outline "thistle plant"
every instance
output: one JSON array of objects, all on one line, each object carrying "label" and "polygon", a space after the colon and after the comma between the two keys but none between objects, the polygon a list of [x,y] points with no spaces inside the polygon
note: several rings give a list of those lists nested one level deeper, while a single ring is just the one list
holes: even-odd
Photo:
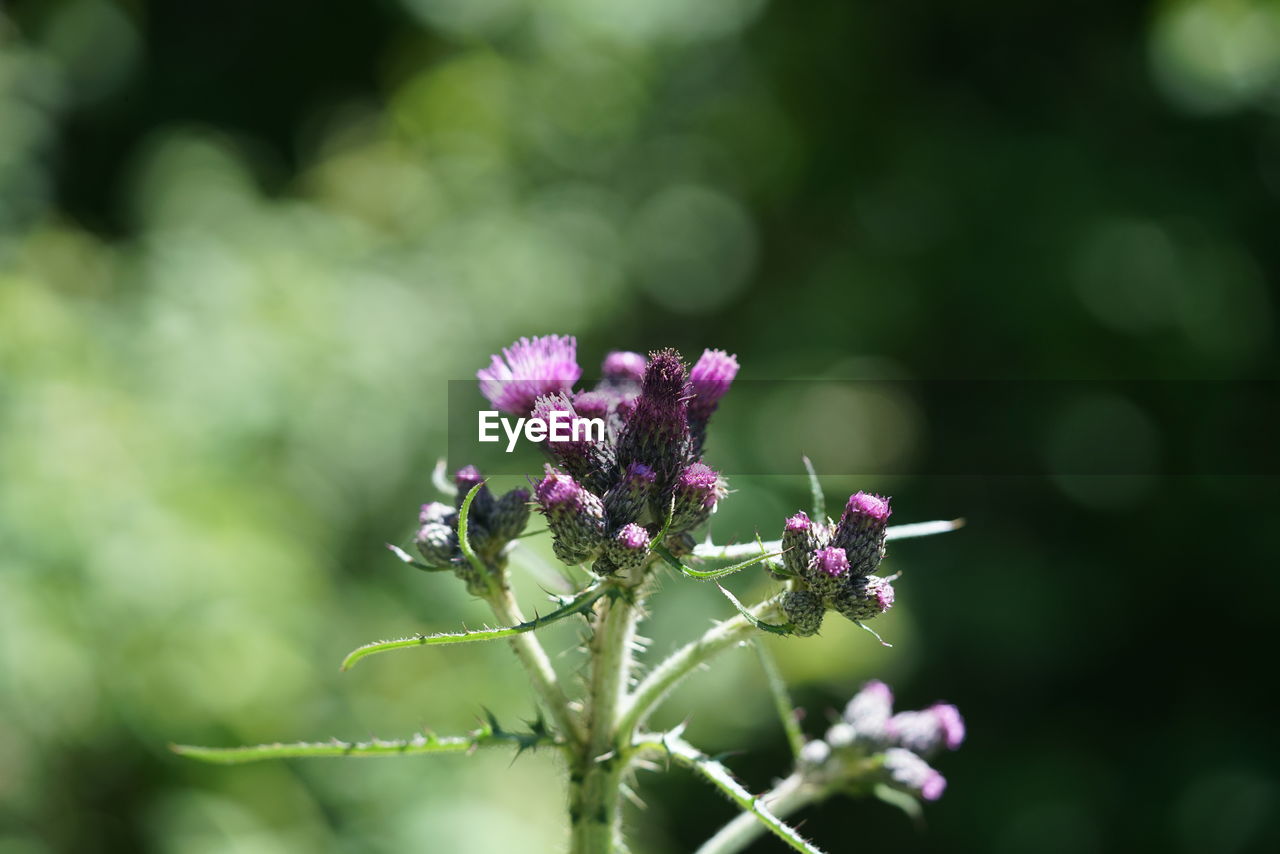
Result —
[{"label": "thistle plant", "polygon": [[[784,683],[760,639],[768,633],[802,639],[818,633],[830,611],[861,626],[892,608],[895,576],[877,575],[889,541],[950,531],[955,521],[890,526],[890,499],[860,491],[847,499],[837,520],[827,517],[823,492],[807,459],[813,506],[786,519],[777,540],[721,545],[699,537],[728,492],[725,479],[702,459],[714,413],[739,371],[736,356],[709,349],[690,368],[675,350],[609,353],[594,389],[575,389],[582,375],[572,337],[548,336],[517,341],[478,373],[481,392],[498,410],[524,419],[560,413],[572,419],[598,419],[604,430],[543,442],[547,465],[531,484],[496,496],[475,466],[463,466],[448,483],[438,469],[437,485],[453,500],[421,505],[415,542],[418,558],[395,546],[388,547],[402,562],[429,573],[452,574],[492,610],[497,627],[412,636],[366,644],[345,657],[343,670],[370,656],[411,647],[506,640],[528,675],[541,714],[532,724],[509,730],[491,716],[477,730],[448,738],[425,732],[407,740],[278,744],[228,748],[177,746],[179,754],[218,763],[319,756],[380,756],[467,752],[482,747],[547,748],[564,756],[571,852],[582,854],[625,851],[620,805],[636,769],[679,765],[701,776],[742,808],[740,815],[699,849],[705,854],[738,851],[762,833],[772,833],[800,852],[821,850],[784,821],[792,812],[835,794],[875,795],[910,810],[941,795],[946,781],[926,762],[944,748],[958,748],[965,730],[956,708],[943,704],[894,715],[888,686],[872,681],[857,695],[822,739],[806,740]],[[794,769],[769,792],[753,796],[726,767],[685,740],[682,727],[659,732],[648,725],[651,716],[680,682],[730,648],[754,641],[794,756]],[[711,584],[749,568],[767,574],[777,585],[763,600],[747,605],[721,586],[732,614],[658,663],[639,662],[637,633],[664,576]],[[528,619],[513,595],[508,561],[536,514],[544,519],[554,555],[583,579],[545,614]],[[566,619],[581,623],[587,660],[577,683],[557,673],[535,632]],[[667,584],[664,596],[679,596],[679,585]]]}]

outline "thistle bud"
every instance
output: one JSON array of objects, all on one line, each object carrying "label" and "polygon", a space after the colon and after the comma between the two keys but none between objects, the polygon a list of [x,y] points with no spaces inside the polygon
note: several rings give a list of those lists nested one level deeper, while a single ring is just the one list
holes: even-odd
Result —
[{"label": "thistle bud", "polygon": [[469,524],[478,521],[483,524],[488,519],[494,508],[495,499],[478,469],[472,465],[467,465],[455,473],[454,481],[457,488],[456,503],[459,508],[471,490],[477,485],[481,487],[472,501],[468,515]]},{"label": "thistle bud", "polygon": [[806,572],[815,551],[823,545],[823,526],[811,521],[805,512],[801,511],[786,520],[781,543],[784,567],[793,575],[801,576]]},{"label": "thistle bud", "polygon": [[953,705],[940,703],[919,711],[904,711],[893,716],[887,724],[887,733],[898,745],[922,756],[927,756],[944,747],[953,751],[960,746],[965,736],[964,722],[957,708]]},{"label": "thistle bud", "polygon": [[457,535],[454,527],[439,521],[427,521],[419,529],[414,538],[414,542],[425,563],[430,567],[440,569],[451,568],[460,554]]},{"label": "thistle bud", "polygon": [[853,728],[858,739],[870,742],[877,742],[887,737],[887,727],[892,713],[893,695],[889,686],[878,680],[871,680],[850,700],[843,713],[843,718]]},{"label": "thistle bud", "polygon": [[832,538],[833,544],[844,549],[849,561],[852,574],[860,576],[871,575],[884,557],[887,522],[891,512],[888,499],[861,491],[850,497]]},{"label": "thistle bud", "polygon": [[673,511],[671,529],[676,531],[687,530],[701,524],[707,520],[714,509],[718,501],[725,493],[724,485],[715,471],[701,462],[696,462],[684,468],[676,478],[673,495]]},{"label": "thistle bud", "polygon": [[421,505],[419,520],[422,525],[431,522],[445,523],[456,529],[457,515],[454,507],[437,501]]},{"label": "thistle bud", "polygon": [[844,550],[833,546],[816,550],[812,555],[809,563],[802,572],[802,576],[811,589],[824,599],[830,599],[845,587],[850,578],[850,566]]},{"label": "thistle bud", "polygon": [[792,590],[783,595],[780,604],[781,609],[793,628],[793,633],[798,636],[810,636],[816,634],[820,629],[826,610],[821,598],[808,591]]},{"label": "thistle bud", "polygon": [[920,757],[909,750],[901,748],[889,748],[884,754],[881,767],[885,783],[894,788],[920,798],[931,801],[939,799],[946,787],[946,779]]},{"label": "thistle bud", "polygon": [[627,571],[641,566],[649,551],[650,539],[649,533],[642,527],[633,522],[620,528],[605,545],[604,554],[618,570]]},{"label": "thistle bud", "polygon": [[700,454],[705,438],[707,424],[719,401],[728,390],[739,369],[736,357],[719,350],[707,349],[689,373],[693,397],[688,406],[688,416],[695,455]]},{"label": "thistle bud", "polygon": [[632,522],[646,522],[646,512],[657,474],[645,463],[633,462],[626,468],[621,480],[605,493],[604,502],[608,518],[611,524],[616,526]]},{"label": "thistle bud", "polygon": [[545,476],[536,486],[535,495],[540,511],[544,513],[553,536],[553,549],[558,558],[570,565],[582,564],[597,551],[605,540],[605,516],[603,504],[599,498],[585,489],[568,474],[557,472],[548,465]]},{"label": "thistle bud", "polygon": [[517,488],[502,495],[497,501],[489,522],[493,539],[505,545],[520,536],[527,525],[531,514],[529,490]]},{"label": "thistle bud", "polygon": [[846,584],[838,590],[831,600],[831,607],[849,619],[855,621],[867,620],[886,612],[893,606],[895,594],[892,584],[885,578],[877,576],[858,577],[852,576],[846,579]]},{"label": "thistle bud", "polygon": [[642,462],[657,473],[659,490],[666,491],[685,462],[689,451],[689,434],[687,420],[688,379],[686,368],[675,350],[664,350],[652,354],[644,375],[642,390],[618,440],[617,462],[624,467],[634,462]]},{"label": "thistle bud", "polygon": [[602,365],[602,374],[606,380],[614,382],[625,382],[640,383],[643,379],[647,364],[645,356],[639,353],[624,351],[612,351],[606,355]]},{"label": "thistle bud", "polygon": [[582,415],[578,412],[568,396],[562,393],[539,396],[533,406],[532,415],[550,423],[553,412],[567,414],[571,427],[569,440],[563,441],[551,441],[549,437],[544,444],[545,450],[564,470],[581,482],[593,485],[607,467],[611,455],[603,436],[593,438]]}]

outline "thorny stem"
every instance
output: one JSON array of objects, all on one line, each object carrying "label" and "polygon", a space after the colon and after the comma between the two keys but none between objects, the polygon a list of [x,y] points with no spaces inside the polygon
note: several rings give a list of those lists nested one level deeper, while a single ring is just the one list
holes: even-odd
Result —
[{"label": "thorny stem", "polygon": [[[753,557],[763,553],[779,551],[783,548],[780,540],[762,542],[754,542],[726,545],[717,545],[710,543],[701,544],[695,547],[694,556],[714,560],[735,560]],[[886,541],[929,536],[956,530],[964,525],[964,519],[956,519],[889,526],[886,532]]]},{"label": "thorny stem", "polygon": [[618,726],[618,714],[625,697],[632,671],[636,624],[641,612],[641,587],[622,578],[599,604],[590,647],[592,663],[586,710],[588,725],[587,741],[572,763],[570,783],[571,851],[575,854],[606,854],[623,849],[620,824],[620,799],[622,778],[630,758],[624,749]]},{"label": "thorny stem", "polygon": [[[571,747],[585,742],[586,735],[582,724],[571,708],[570,702],[542,645],[532,633],[513,635],[509,640],[516,655],[529,674],[531,682],[565,740]],[[526,621],[506,581],[491,578],[487,600],[497,619],[504,625],[516,625]]]},{"label": "thorny stem", "polygon": [[[821,787],[805,782],[799,773],[794,773],[757,799],[773,816],[783,820],[805,806],[822,799],[824,792]],[[697,849],[696,854],[733,854],[742,850],[768,830],[754,814],[744,812],[734,818],[704,844]]]},{"label": "thorny stem", "polygon": [[[714,655],[747,639],[757,630],[745,616],[738,615],[714,626],[696,640],[683,647],[664,661],[646,677],[631,695],[624,708],[618,726],[619,733],[628,738],[675,685]],[[778,596],[752,607],[749,612],[761,621],[777,620],[781,615]]]}]

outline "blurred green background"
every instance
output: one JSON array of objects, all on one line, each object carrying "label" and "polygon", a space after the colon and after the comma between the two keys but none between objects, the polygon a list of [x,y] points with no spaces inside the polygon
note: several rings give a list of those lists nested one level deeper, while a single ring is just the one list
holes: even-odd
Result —
[{"label": "blurred green background", "polygon": [[[205,767],[168,754],[168,741],[216,744],[466,730],[485,706],[512,724],[534,709],[518,668],[501,645],[406,653],[338,674],[340,656],[365,640],[481,622],[484,614],[451,579],[410,573],[381,548],[407,539],[445,439],[446,380],[466,378],[519,334],[576,333],[588,373],[607,349],[720,346],[740,354],[744,378],[1275,380],[1280,134],[1280,4],[1258,0],[1045,4],[1012,2],[786,3],[761,0],[404,0],[320,5],[293,0],[33,0],[0,4],[0,853],[101,852],[557,851],[565,845],[559,769],[550,754]],[[938,763],[952,785],[919,828],[882,803],[837,801],[804,814],[804,830],[834,851],[1272,851],[1280,844],[1280,747],[1270,690],[1277,599],[1275,477],[929,477],[828,477],[832,501],[859,487],[893,493],[899,521],[968,516],[964,532],[893,547],[899,606],[877,624],[894,649],[832,619],[822,637],[775,645],[815,734],[866,677],[892,682],[905,708],[946,698],[968,717],[970,742]],[[854,473],[869,454],[962,461],[1000,441],[962,421],[924,417],[926,400],[850,398],[817,420],[769,406],[712,425],[714,465],[765,454],[776,431],[809,430],[821,470]],[[677,694],[662,720],[691,719],[690,736],[760,790],[787,769],[784,743],[752,656],[739,652]],[[1155,461],[1172,446],[1232,444],[1212,420],[1164,422],[1102,385],[1096,394],[1065,396],[1040,445],[1051,467],[1080,435],[1102,436]],[[719,796],[681,771],[639,777],[647,810],[628,814],[639,852],[689,851],[733,813]],[[772,532],[807,499],[800,477],[740,477],[714,526],[718,540]],[[727,612],[713,587],[670,580],[654,603],[653,653],[663,653]],[[544,542],[519,557],[522,599],[534,606]],[[556,627],[545,638],[566,673],[578,666],[574,630]]]}]

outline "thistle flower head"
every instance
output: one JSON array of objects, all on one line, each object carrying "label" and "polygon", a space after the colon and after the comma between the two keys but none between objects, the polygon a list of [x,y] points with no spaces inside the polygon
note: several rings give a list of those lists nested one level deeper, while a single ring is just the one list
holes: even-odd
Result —
[{"label": "thistle flower head", "polygon": [[960,746],[965,736],[964,722],[957,708],[953,705],[938,703],[923,710],[900,712],[892,717],[887,726],[888,733],[898,745],[926,757],[944,747],[953,751]]},{"label": "thistle flower head", "polygon": [[585,492],[572,476],[555,470],[547,464],[543,479],[536,484],[534,492],[537,502],[544,511],[560,507],[576,507]]},{"label": "thistle flower head", "polygon": [[786,520],[782,536],[783,564],[791,575],[803,576],[807,573],[814,554],[824,543],[825,527],[815,523],[801,510]]},{"label": "thistle flower head", "polygon": [[[589,417],[577,409],[577,395],[572,402],[566,393],[558,392],[540,396],[535,400],[531,412],[532,416],[551,423],[553,413],[560,413],[562,418],[568,418],[571,426],[568,441],[550,441],[550,437],[543,445],[544,449],[555,462],[580,481],[596,487],[600,475],[608,466],[612,454],[605,441],[596,439],[587,428],[584,418]],[[578,430],[578,438],[574,438],[573,430]],[[588,400],[588,406],[594,401]]]},{"label": "thistle flower head", "polygon": [[600,498],[583,487],[569,474],[558,472],[548,465],[543,479],[535,485],[534,496],[540,510],[544,514],[553,537],[553,551],[565,564],[578,565],[595,556],[605,540],[606,521],[604,506]]},{"label": "thistle flower head", "polygon": [[576,360],[576,339],[571,336],[549,336],[522,338],[503,350],[501,357],[494,355],[489,367],[477,372],[482,393],[498,409],[520,416],[528,416],[536,399],[543,394],[569,391],[581,376],[581,370]]},{"label": "thistle flower head", "polygon": [[695,462],[682,469],[676,478],[673,494],[673,512],[671,530],[676,531],[687,530],[705,521],[725,492],[724,485],[716,471],[700,462]]},{"label": "thistle flower head", "polygon": [[889,748],[884,754],[882,767],[886,783],[899,790],[930,801],[939,799],[946,788],[946,779],[916,754],[904,748]]},{"label": "thistle flower head", "polygon": [[485,479],[474,465],[467,465],[457,471],[454,476],[454,482],[457,488],[456,497],[456,502],[459,508],[469,492],[479,484],[480,488],[473,499],[469,516],[470,521],[485,524],[494,507],[495,498],[485,483]]},{"label": "thistle flower head", "polygon": [[[687,418],[688,383],[686,367],[675,350],[664,350],[651,354],[644,376],[642,388],[618,438],[617,462],[624,466],[641,461],[657,473],[659,490],[668,496],[675,476],[689,457],[689,428]],[[665,514],[665,508],[655,508],[655,514]]]},{"label": "thistle flower head", "polygon": [[854,576],[850,575],[830,599],[830,606],[848,619],[855,621],[868,620],[886,612],[892,607],[895,599],[895,592],[891,583],[885,578],[877,576]]},{"label": "thistle flower head", "polygon": [[456,519],[454,506],[435,501],[421,505],[419,516],[419,523],[424,524],[430,522],[447,522],[452,516]]},{"label": "thistle flower head", "polygon": [[645,356],[639,353],[627,351],[612,351],[606,355],[602,365],[602,374],[606,380],[630,382],[640,382],[643,378],[647,363]]},{"label": "thistle flower head", "polygon": [[819,573],[823,576],[834,579],[846,576],[849,571],[849,563],[843,549],[836,547],[830,547],[816,550],[811,561],[811,566],[814,572]]},{"label": "thistle flower head", "polygon": [[646,529],[635,523],[629,523],[617,531],[605,547],[605,555],[618,570],[629,570],[640,566],[648,553],[650,542],[650,535]]},{"label": "thistle flower head", "polygon": [[871,680],[854,696],[846,706],[843,715],[844,720],[853,727],[858,736],[864,738],[879,739],[885,736],[887,725],[892,713],[893,695],[888,685],[878,680]]},{"label": "thistle flower head", "polygon": [[888,519],[891,514],[889,499],[863,492],[858,492],[850,497],[833,534],[832,543],[846,550],[853,575],[865,576],[875,571],[885,553],[885,541]]},{"label": "thistle flower head", "polygon": [[781,609],[792,626],[793,633],[798,636],[809,636],[817,633],[821,627],[826,611],[826,607],[820,598],[811,592],[803,590],[792,590],[783,595],[780,604]]},{"label": "thistle flower head", "polygon": [[690,372],[690,380],[694,395],[690,408],[691,413],[700,416],[709,416],[729,388],[739,369],[737,358],[721,350],[706,349]]}]

